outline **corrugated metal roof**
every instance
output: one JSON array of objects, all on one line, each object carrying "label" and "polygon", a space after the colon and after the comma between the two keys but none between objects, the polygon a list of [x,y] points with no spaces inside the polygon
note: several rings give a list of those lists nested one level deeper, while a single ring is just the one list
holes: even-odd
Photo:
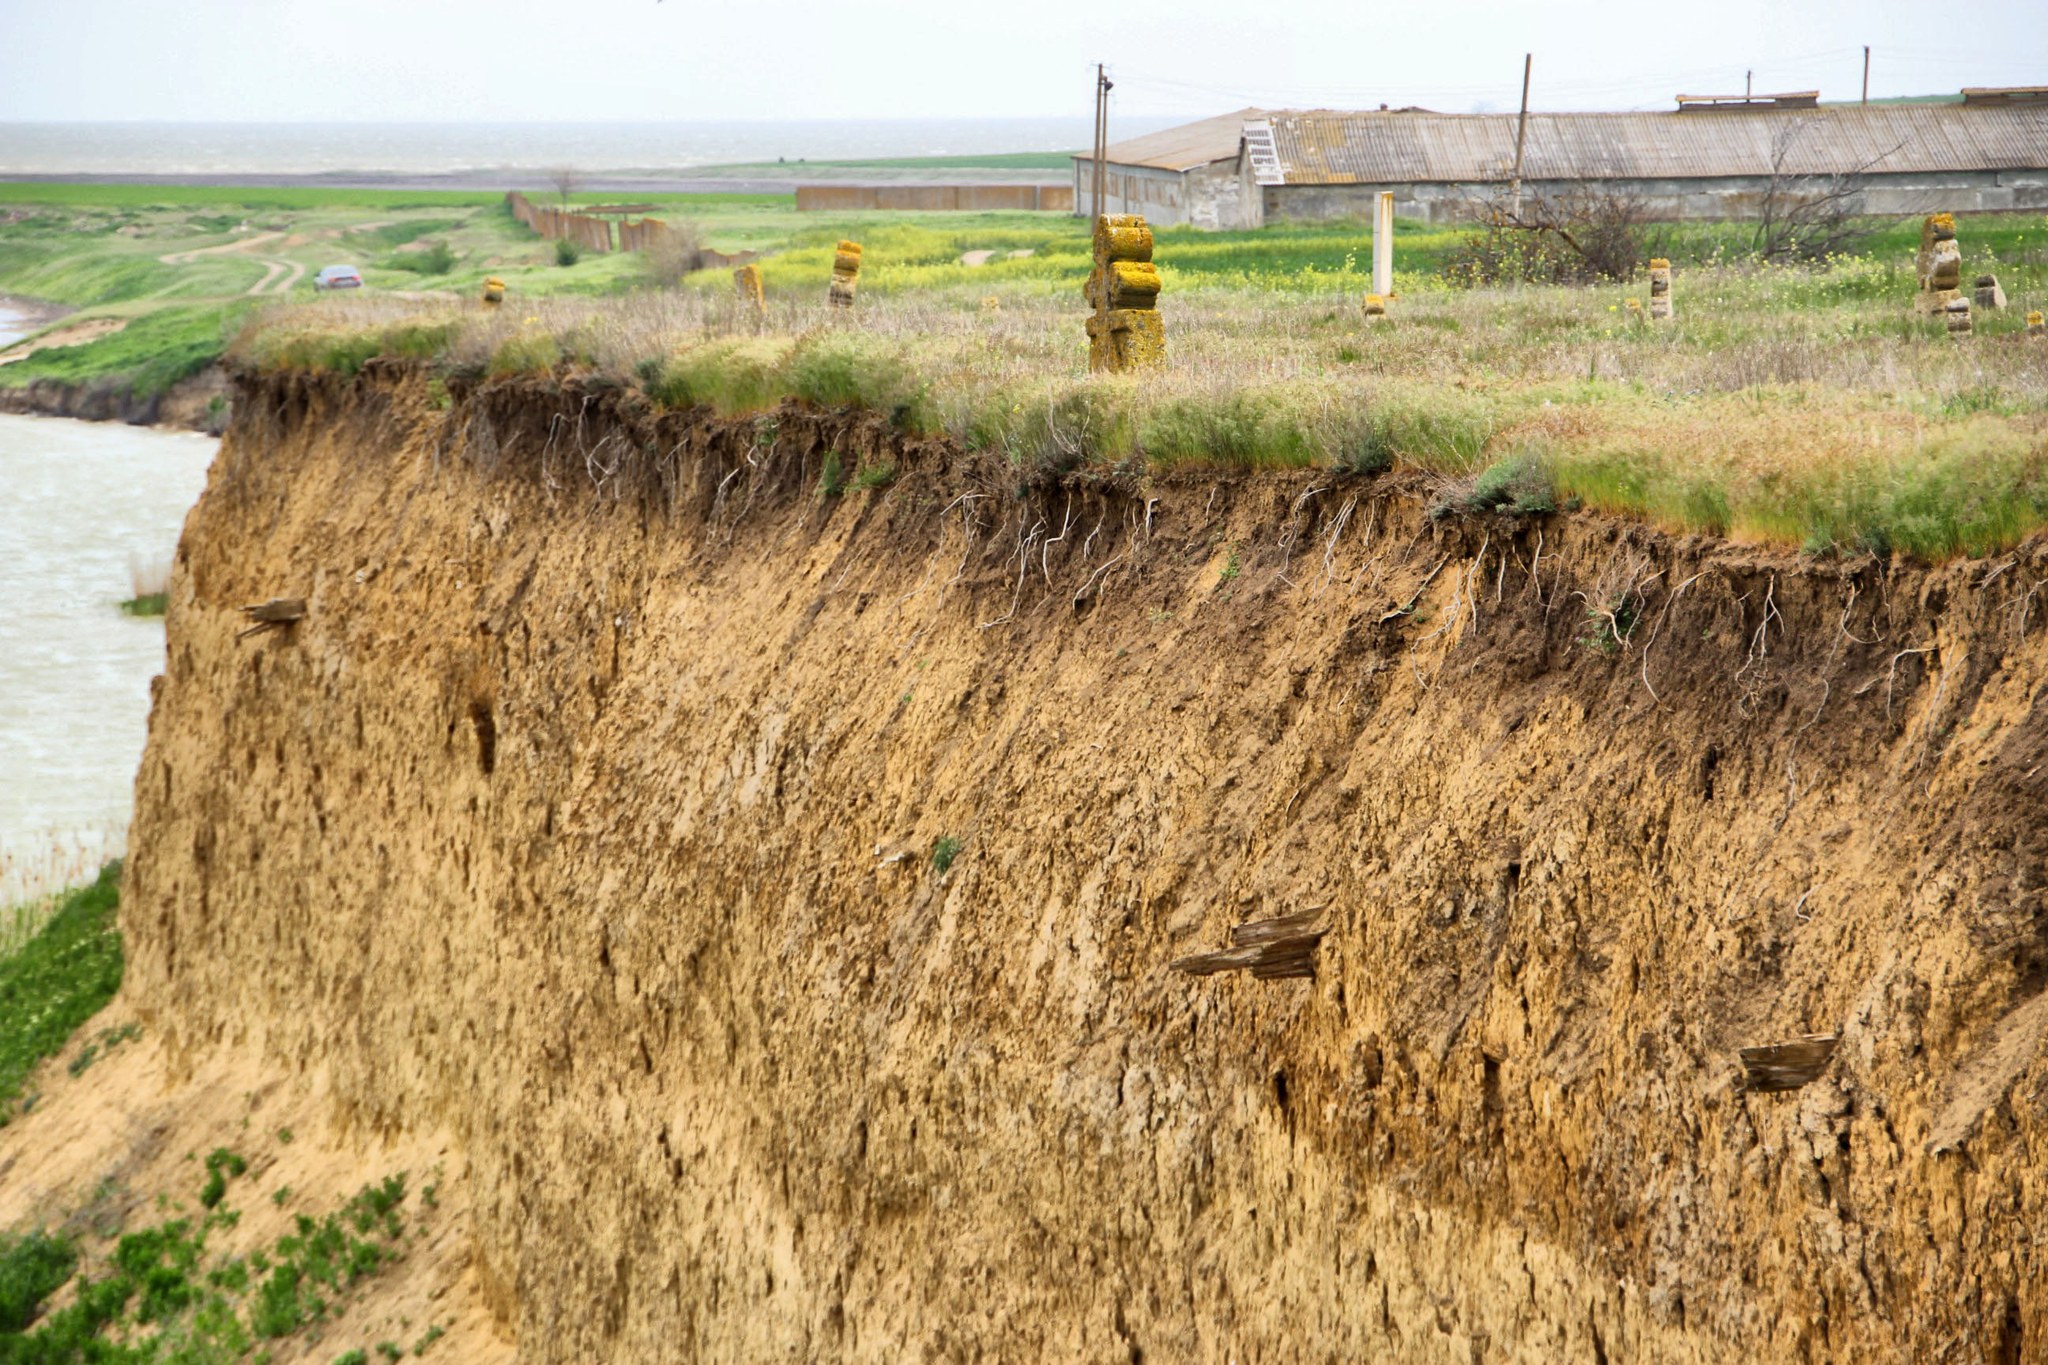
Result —
[{"label": "corrugated metal roof", "polygon": [[[1834,106],[1813,110],[1529,115],[1523,170],[1525,180],[1712,177],[1769,174],[1781,144],[1786,174],[1826,174],[1864,169],[1881,173],[2048,168],[2048,108],[1984,108],[1949,104]],[[1450,115],[1420,112],[1339,113],[1317,111],[1271,115],[1279,156],[1289,184],[1472,181],[1506,177],[1514,164],[1516,115]]]},{"label": "corrugated metal roof", "polygon": [[[1249,108],[1109,145],[1105,161],[1110,165],[1141,166],[1178,171],[1191,169],[1236,156],[1245,120],[1261,117],[1261,111]],[[1089,154],[1076,154],[1075,161],[1090,162]]]},{"label": "corrugated metal roof", "polygon": [[[1530,114],[1523,170],[1524,179],[1680,178],[1769,175],[1780,139],[1784,139],[1784,173],[1806,175],[1868,170],[1880,173],[2048,169],[2048,106],[1986,107],[1949,103],[1831,106],[1808,110]],[[1451,115],[1419,111],[1368,112],[1244,110],[1111,146],[1110,163],[1183,170],[1235,155],[1245,118],[1270,118],[1286,184],[1460,182],[1504,179],[1513,171],[1516,114]]]}]

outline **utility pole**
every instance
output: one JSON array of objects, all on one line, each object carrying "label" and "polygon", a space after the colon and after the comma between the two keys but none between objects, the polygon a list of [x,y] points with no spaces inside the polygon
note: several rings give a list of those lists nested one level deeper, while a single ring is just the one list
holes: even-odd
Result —
[{"label": "utility pole", "polygon": [[1107,103],[1108,95],[1113,85],[1106,76],[1103,65],[1098,62],[1095,89],[1095,112],[1093,168],[1094,172],[1091,194],[1091,212],[1094,217],[1100,217],[1105,213],[1104,200],[1106,189]]},{"label": "utility pole", "polygon": [[1863,45],[1863,54],[1862,102],[1865,106],[1869,103],[1870,45]]},{"label": "utility pole", "polygon": [[1745,84],[1745,100],[1752,98],[1753,75],[1753,71],[1746,71]]},{"label": "utility pole", "polygon": [[1519,220],[1521,204],[1521,179],[1533,57],[1533,53],[1525,53],[1525,65],[1520,108],[1517,129],[1516,147],[1511,191],[1512,213]]},{"label": "utility pole", "polygon": [[1102,64],[1098,63],[1095,95],[1096,107],[1094,167],[1091,209],[1091,235],[1095,260],[1095,300],[1096,328],[1105,330],[1108,324],[1110,273],[1104,250],[1106,223],[1105,195],[1106,191],[1107,99],[1113,85],[1107,77]]}]

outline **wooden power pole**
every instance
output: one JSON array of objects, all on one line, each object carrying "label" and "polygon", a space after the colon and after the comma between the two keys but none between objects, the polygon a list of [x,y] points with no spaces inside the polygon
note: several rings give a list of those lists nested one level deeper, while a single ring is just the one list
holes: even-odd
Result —
[{"label": "wooden power pole", "polygon": [[1867,105],[1869,100],[1870,54],[1871,50],[1869,45],[1863,45],[1863,54],[1862,104]]},{"label": "wooden power pole", "polygon": [[1095,89],[1095,105],[1093,175],[1091,194],[1091,215],[1099,219],[1105,212],[1104,199],[1106,190],[1107,100],[1112,84],[1106,76],[1103,65],[1098,62]]}]

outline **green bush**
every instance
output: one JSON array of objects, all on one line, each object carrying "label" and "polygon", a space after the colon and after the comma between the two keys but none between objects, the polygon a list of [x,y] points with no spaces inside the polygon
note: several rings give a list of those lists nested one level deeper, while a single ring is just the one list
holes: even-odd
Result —
[{"label": "green bush", "polygon": [[1507,457],[1487,467],[1476,476],[1470,488],[1458,502],[1461,509],[1470,512],[1501,510],[1517,514],[1537,514],[1555,511],[1556,494],[1552,477],[1540,458],[1531,453],[1524,452]]},{"label": "green bush", "polygon": [[437,240],[420,249],[396,253],[384,262],[385,268],[427,275],[445,275],[453,269],[457,259],[451,245],[446,240]]},{"label": "green bush", "polygon": [[675,354],[659,367],[656,379],[646,387],[650,397],[670,408],[708,406],[724,417],[765,411],[787,396],[784,363],[790,354],[790,345],[770,340],[743,339],[710,343]]},{"label": "green bush", "polygon": [[554,337],[542,332],[525,332],[511,337],[501,343],[493,353],[488,369],[489,375],[494,378],[549,371],[560,361],[560,351]]},{"label": "green bush", "polygon": [[828,452],[822,462],[818,491],[822,498],[835,498],[842,494],[845,487],[845,478],[842,458],[839,452],[835,449]]},{"label": "green bush", "polygon": [[939,426],[929,395],[929,385],[914,374],[899,352],[852,335],[828,334],[807,339],[795,347],[785,362],[787,392],[798,399],[825,408],[854,407],[884,415],[900,430],[922,433],[936,431]]},{"label": "green bush", "polygon": [[5,1337],[23,1331],[37,1316],[45,1299],[70,1279],[78,1260],[77,1248],[71,1240],[37,1231],[21,1235],[0,1234],[0,1359],[6,1358]]},{"label": "green bush", "polygon": [[556,264],[562,267],[574,266],[582,259],[583,251],[580,245],[571,239],[564,238],[555,240],[554,253]]}]

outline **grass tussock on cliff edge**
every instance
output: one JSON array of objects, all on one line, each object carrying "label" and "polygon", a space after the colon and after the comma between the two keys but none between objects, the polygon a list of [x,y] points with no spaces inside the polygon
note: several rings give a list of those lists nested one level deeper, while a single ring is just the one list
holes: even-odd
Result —
[{"label": "grass tussock on cliff edge", "polygon": [[266,315],[235,343],[241,364],[353,374],[376,355],[413,359],[451,380],[579,374],[640,387],[656,404],[737,418],[788,401],[877,411],[908,433],[949,435],[967,448],[997,451],[1026,473],[1100,464],[1129,470],[1319,468],[1367,472],[1399,465],[1430,471],[1467,490],[1506,462],[1549,485],[1550,496],[1510,500],[1508,511],[1586,505],[1684,530],[1826,551],[1901,551],[1929,559],[2001,550],[2048,521],[2048,346],[2023,336],[2018,310],[1984,316],[1977,336],[1959,345],[1897,298],[1872,299],[1855,266],[1843,270],[1699,270],[1686,279],[1675,324],[1630,322],[1623,289],[1436,290],[1398,301],[1392,324],[1367,327],[1349,299],[1214,287],[1166,299],[1170,365],[1144,378],[1088,375],[1079,302],[1031,285],[975,296],[947,290],[866,298],[850,318],[786,293],[759,324],[722,293],[698,289],[594,301],[524,300],[498,310],[370,299],[332,300]]}]

